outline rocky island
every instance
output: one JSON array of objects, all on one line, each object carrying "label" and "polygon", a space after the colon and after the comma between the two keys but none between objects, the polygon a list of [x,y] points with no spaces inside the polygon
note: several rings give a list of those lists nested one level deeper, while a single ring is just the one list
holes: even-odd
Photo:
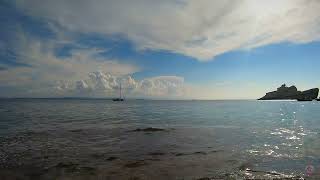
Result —
[{"label": "rocky island", "polygon": [[298,91],[296,87],[294,86],[287,87],[284,83],[281,87],[277,88],[277,90],[275,91],[270,92],[266,93],[266,95],[258,99],[259,100],[286,100],[284,99],[292,100],[297,99],[295,100],[302,101],[310,101],[315,99],[318,97],[319,89],[317,88],[310,89],[305,91]]}]

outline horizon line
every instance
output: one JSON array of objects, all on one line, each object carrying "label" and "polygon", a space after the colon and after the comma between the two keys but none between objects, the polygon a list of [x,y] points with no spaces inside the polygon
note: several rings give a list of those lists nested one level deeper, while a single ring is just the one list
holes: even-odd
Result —
[{"label": "horizon line", "polygon": [[[96,100],[111,100],[114,98],[110,97],[0,97],[0,99],[86,99],[91,100],[89,99]],[[171,98],[124,98],[127,100],[164,100],[181,101],[206,101],[223,100],[258,100],[256,99],[241,99],[243,98],[236,99],[238,98],[230,99],[206,99],[188,98],[175,99]]]}]

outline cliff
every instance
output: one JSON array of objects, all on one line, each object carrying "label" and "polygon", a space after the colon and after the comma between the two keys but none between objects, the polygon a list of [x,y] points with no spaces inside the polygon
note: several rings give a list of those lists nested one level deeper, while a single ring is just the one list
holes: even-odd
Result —
[{"label": "cliff", "polygon": [[317,98],[319,91],[319,89],[317,88],[310,89],[305,91],[298,91],[296,87],[294,86],[286,87],[286,85],[284,83],[281,87],[277,88],[277,91],[274,91],[266,93],[266,95],[257,100],[275,100],[288,99],[307,100],[312,100]]}]

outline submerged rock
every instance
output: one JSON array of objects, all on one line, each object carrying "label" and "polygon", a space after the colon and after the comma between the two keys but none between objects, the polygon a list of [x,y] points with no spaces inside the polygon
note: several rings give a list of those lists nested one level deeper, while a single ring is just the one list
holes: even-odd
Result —
[{"label": "submerged rock", "polygon": [[192,153],[195,154],[206,155],[208,153],[205,152],[200,151]]},{"label": "submerged rock", "polygon": [[142,160],[140,161],[130,162],[124,165],[124,167],[129,168],[134,168],[146,165],[148,164],[144,161]]},{"label": "submerged rock", "polygon": [[149,155],[154,156],[161,156],[166,154],[162,152],[151,152],[153,153],[149,153]]},{"label": "submerged rock", "polygon": [[157,128],[150,127],[148,128],[141,128],[143,129],[139,128],[138,128],[132,131],[133,132],[152,132],[161,131],[165,131],[165,129]]},{"label": "submerged rock", "polygon": [[175,156],[183,156],[188,154],[182,153],[176,153]]},{"label": "submerged rock", "polygon": [[54,167],[59,168],[64,168],[73,169],[77,168],[79,164],[74,163],[70,162],[61,162],[59,163]]},{"label": "submerged rock", "polygon": [[107,158],[107,161],[113,161],[118,159],[118,157],[110,156],[112,157]]},{"label": "submerged rock", "polygon": [[312,100],[317,98],[319,91],[319,89],[317,88],[310,89],[305,91],[298,91],[296,87],[294,86],[287,87],[284,83],[281,87],[277,88],[277,91],[274,91],[266,93],[266,95],[257,100],[287,100],[285,99],[292,100]]},{"label": "submerged rock", "polygon": [[196,151],[198,152],[188,153],[174,153],[175,156],[179,156],[194,155],[206,155],[209,153],[201,151]]}]

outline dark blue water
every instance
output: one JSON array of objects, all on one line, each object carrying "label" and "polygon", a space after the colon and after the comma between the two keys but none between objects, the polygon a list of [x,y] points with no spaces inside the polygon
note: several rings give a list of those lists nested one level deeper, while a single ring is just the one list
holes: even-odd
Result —
[{"label": "dark blue water", "polygon": [[[92,179],[100,178],[105,179],[194,179],[202,177],[227,177],[231,178],[260,177],[268,178],[273,177],[304,176],[316,177],[320,172],[320,113],[320,102],[270,101],[158,101],[144,100],[128,100],[124,102],[115,102],[107,100],[47,99],[2,99],[0,103],[0,173],[5,177],[12,176],[24,179],[49,179],[53,178]],[[147,132],[132,130],[149,127],[160,128],[164,131]],[[306,171],[306,167],[312,167],[311,171]]]}]

